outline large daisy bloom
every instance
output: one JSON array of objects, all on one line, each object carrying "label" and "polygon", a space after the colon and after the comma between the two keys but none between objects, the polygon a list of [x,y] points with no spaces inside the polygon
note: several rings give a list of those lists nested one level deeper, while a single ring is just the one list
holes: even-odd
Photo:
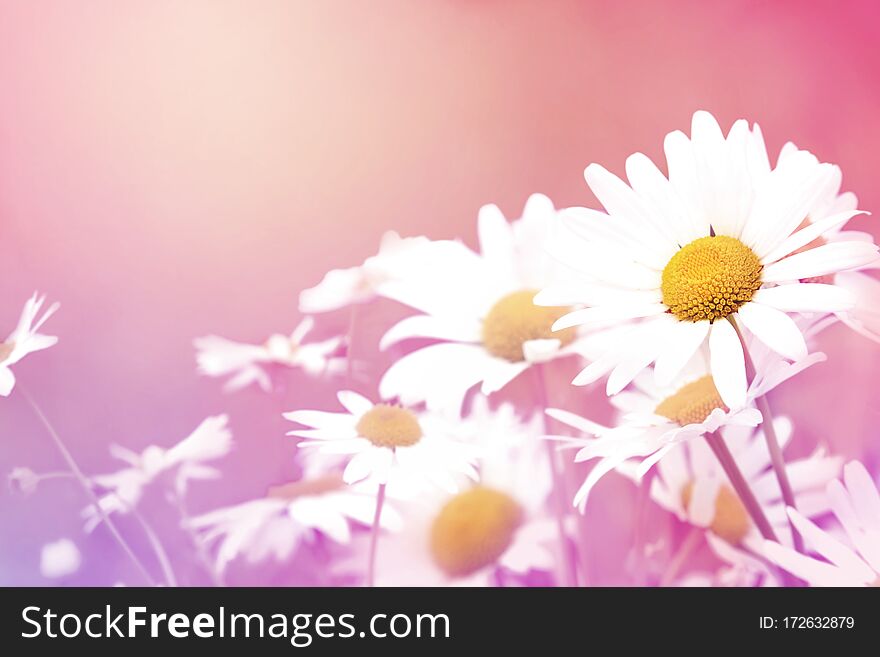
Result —
[{"label": "large daisy bloom", "polygon": [[637,471],[640,478],[678,444],[729,427],[755,427],[762,421],[761,413],[752,405],[753,401],[810,366],[825,359],[825,354],[817,352],[790,363],[768,349],[755,345],[754,351],[757,374],[748,386],[744,406],[730,408],[721,397],[715,378],[710,373],[710,356],[707,348],[702,347],[691,358],[673,382],[667,385],[658,385],[654,373],[649,369],[637,375],[631,389],[611,397],[611,402],[620,412],[619,423],[613,427],[607,427],[562,409],[547,409],[548,415],[588,436],[575,438],[558,435],[546,437],[561,442],[566,448],[576,448],[575,463],[599,458],[575,495],[574,504],[583,511],[592,489],[604,475],[631,459],[640,459]]},{"label": "large daisy bloom", "polygon": [[[232,436],[226,415],[207,417],[189,436],[169,449],[152,444],[139,453],[117,445],[111,445],[110,450],[113,455],[128,465],[117,472],[92,477],[92,482],[99,488],[105,491],[98,500],[105,513],[127,513],[136,507],[148,485],[159,478],[170,477],[174,494],[183,497],[190,482],[195,480],[216,479],[220,472],[205,463],[225,456],[232,449]],[[82,511],[86,522],[86,530],[91,531],[102,520],[91,505]]]},{"label": "large daisy bloom", "polygon": [[422,248],[412,269],[379,287],[379,293],[422,312],[397,323],[382,338],[380,346],[384,349],[405,339],[418,338],[441,341],[407,354],[394,363],[381,379],[380,392],[384,398],[398,397],[404,404],[425,402],[430,409],[460,410],[466,392],[480,382],[483,395],[498,391],[534,364],[576,353],[579,340],[575,328],[552,333],[551,324],[569,311],[569,307],[551,308],[537,306],[531,301],[538,290],[560,278],[562,266],[545,253],[545,242],[557,215],[550,199],[538,194],[529,197],[521,219],[509,223],[495,205],[484,206],[479,212],[478,225],[480,254],[455,241],[436,241]]},{"label": "large daisy bloom", "polygon": [[[875,341],[880,341],[880,281],[865,270],[877,269],[878,263],[874,262],[859,270],[844,271],[801,281],[819,283],[832,283],[850,292],[854,301],[854,307],[846,312],[836,313],[836,317],[854,330]],[[809,209],[802,225],[804,227],[820,222],[829,217],[856,210],[858,203],[857,197],[851,192],[841,192],[842,176],[839,167],[834,167],[833,175],[822,190],[819,196]],[[797,253],[826,244],[844,242],[872,242],[873,238],[868,234],[860,231],[846,230],[846,223],[842,222],[808,244],[795,251]],[[783,160],[797,152],[797,146],[788,142],[781,150],[779,159]]]},{"label": "large daisy bloom", "polygon": [[[382,586],[495,586],[509,575],[524,576],[533,571],[549,572],[554,570],[559,539],[555,522],[546,506],[552,489],[546,450],[537,436],[541,428],[540,415],[525,423],[519,419],[511,406],[505,405],[493,412],[480,400],[471,415],[460,423],[460,432],[481,448],[479,483],[464,481],[459,493],[436,492],[402,504],[403,530],[387,537],[378,553],[375,584]],[[350,564],[363,564],[362,554]]]},{"label": "large daisy bloom", "polygon": [[[351,523],[369,528],[375,511],[376,495],[375,488],[363,483],[347,487],[339,474],[334,474],[306,476],[297,481],[270,488],[265,496],[205,513],[191,519],[189,523],[209,544],[217,543],[216,565],[219,572],[224,572],[232,561],[242,557],[247,563],[256,563],[269,558],[283,561],[292,555],[303,542],[311,542],[319,533],[340,544],[348,544],[351,539]],[[381,518],[381,528],[394,531],[400,528],[400,517],[391,505],[386,504]]]},{"label": "large daisy bloom", "polygon": [[[762,551],[763,540],[717,459],[705,441],[693,441],[670,449],[657,464],[657,475],[651,480],[650,495],[655,502],[683,522],[701,528],[735,548],[744,549],[753,554]],[[730,425],[721,431],[722,437],[778,537],[785,543],[790,543],[790,532],[783,501],[762,430]],[[789,461],[787,467],[798,508],[810,518],[829,511],[824,489],[839,473],[842,463],[838,457],[830,457],[819,451],[806,458]],[[773,422],[782,449],[789,444],[792,436],[792,423],[786,418],[780,417]],[[635,479],[635,468],[623,467],[621,471]],[[718,543],[709,543],[714,550]]]},{"label": "large daisy bloom", "polygon": [[401,238],[396,232],[390,231],[383,235],[378,253],[366,259],[361,266],[329,271],[315,287],[301,291],[299,299],[299,308],[302,313],[311,314],[327,312],[355,304],[367,302],[375,298],[378,288],[387,281],[393,279],[398,271],[411,267],[417,255],[418,248],[430,241],[425,237]]},{"label": "large daisy bloom", "polygon": [[56,344],[59,339],[54,336],[43,335],[38,332],[42,326],[55,312],[59,307],[58,303],[53,304],[37,319],[45,300],[45,296],[39,296],[35,293],[26,303],[16,327],[0,345],[0,396],[8,396],[13,390],[15,383],[15,376],[10,368],[31,353],[46,349]]},{"label": "large daisy bloom", "polygon": [[337,396],[345,412],[338,413],[312,410],[301,410],[284,413],[286,419],[309,428],[290,431],[288,435],[304,438],[298,445],[302,450],[317,450],[326,455],[342,455],[348,459],[342,477],[349,484],[369,479],[375,484],[388,484],[402,495],[413,494],[433,485],[455,492],[459,487],[458,478],[462,474],[473,479],[478,478],[475,466],[477,450],[473,446],[452,438],[451,421],[435,413],[417,413],[397,405],[376,403],[353,391],[340,391]]},{"label": "large daisy bloom", "polygon": [[289,368],[299,368],[312,375],[341,372],[346,367],[344,358],[335,357],[342,343],[342,338],[337,337],[314,343],[304,343],[305,336],[314,328],[314,320],[307,316],[290,335],[273,334],[261,345],[242,343],[212,335],[194,339],[198,369],[201,374],[213,377],[230,377],[225,386],[226,391],[236,391],[256,382],[265,393],[271,391],[272,383],[268,368],[274,365]]},{"label": "large daisy bloom", "polygon": [[695,113],[690,138],[676,130],[665,139],[668,178],[642,153],[633,154],[625,162],[629,185],[595,163],[585,169],[586,181],[609,214],[584,208],[567,209],[548,247],[555,257],[593,280],[589,283],[568,282],[542,291],[535,302],[550,306],[577,304],[584,305],[553,324],[556,330],[611,321],[623,323],[617,342],[574,380],[584,385],[610,372],[606,390],[610,395],[622,390],[637,373],[654,362],[659,384],[670,382],[702,344],[709,343],[711,372],[721,397],[730,408],[743,406],[747,391],[744,356],[737,325],[789,360],[802,358],[807,350],[803,336],[789,312],[843,313],[854,308],[853,294],[837,284],[802,282],[861,268],[877,261],[877,247],[870,240],[848,240],[823,244],[794,253],[857,214],[855,210],[840,211],[799,229],[808,213],[837,171],[805,151],[794,150],[771,169],[759,128],[737,120],[726,137],[708,112]]},{"label": "large daisy bloom", "polygon": [[791,508],[787,510],[792,523],[802,535],[807,546],[815,551],[819,558],[799,554],[790,548],[770,541],[765,541],[763,553],[766,558],[813,586],[880,586],[880,493],[863,464],[854,461],[846,465],[842,481],[832,481],[827,488],[828,500],[847,537],[843,541],[821,529],[801,513]]}]

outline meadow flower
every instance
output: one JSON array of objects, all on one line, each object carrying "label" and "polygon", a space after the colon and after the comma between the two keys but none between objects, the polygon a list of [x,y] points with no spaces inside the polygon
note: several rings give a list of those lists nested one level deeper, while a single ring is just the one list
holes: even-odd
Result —
[{"label": "meadow flower", "polygon": [[[256,563],[268,558],[283,561],[292,555],[303,542],[311,542],[319,533],[342,545],[351,541],[351,524],[369,526],[373,518],[376,494],[374,488],[364,483],[346,486],[338,473],[321,474],[314,473],[299,480],[270,488],[265,496],[205,513],[190,519],[189,524],[208,544],[217,543],[216,565],[219,572],[224,572],[232,561],[240,557],[249,563]],[[392,506],[386,506],[380,523],[383,529],[394,531],[400,528],[400,518]]]},{"label": "meadow flower", "polygon": [[766,540],[763,546],[763,556],[813,586],[877,586],[880,582],[880,493],[867,470],[860,462],[852,461],[844,467],[843,483],[836,480],[829,483],[826,490],[830,506],[846,535],[846,539],[840,540],[830,532],[821,529],[802,513],[792,508],[786,509],[791,521],[804,538],[806,543],[821,559],[797,553],[788,547]]},{"label": "meadow flower", "polygon": [[0,342],[0,396],[8,396],[13,390],[15,383],[15,376],[10,368],[29,354],[49,348],[57,343],[59,338],[38,333],[43,324],[54,314],[59,307],[58,303],[53,304],[38,318],[40,310],[45,301],[45,296],[39,296],[35,294],[26,302],[16,327],[9,335],[4,342]]},{"label": "meadow flower", "polygon": [[400,504],[404,529],[387,537],[376,568],[376,584],[390,586],[491,586],[511,575],[523,576],[533,571],[551,571],[556,567],[557,528],[547,506],[552,484],[546,462],[547,452],[535,437],[540,430],[541,421],[538,415],[527,422],[520,421],[511,406],[505,405],[493,412],[483,403],[477,405],[470,416],[461,422],[458,432],[480,447],[479,483],[463,481],[460,493],[436,492]]},{"label": "meadow flower", "polygon": [[642,370],[654,362],[659,384],[669,383],[703,343],[709,344],[711,372],[721,398],[731,409],[745,405],[747,388],[745,358],[735,322],[785,358],[796,360],[807,354],[803,335],[788,312],[846,312],[854,307],[853,295],[838,284],[803,282],[864,267],[877,261],[877,248],[871,240],[829,242],[795,253],[857,214],[855,210],[840,211],[799,229],[809,211],[836,174],[834,166],[821,163],[807,151],[793,150],[771,170],[760,131],[743,120],[735,122],[726,139],[714,118],[705,111],[694,114],[690,139],[677,130],[665,139],[668,179],[645,155],[637,153],[626,159],[628,185],[596,163],[586,168],[585,179],[608,213],[578,207],[565,211],[548,249],[561,261],[593,280],[585,284],[567,283],[541,291],[535,302],[550,306],[569,303],[585,305],[554,322],[555,331],[600,322],[623,323],[619,338],[602,357],[586,367],[573,382],[584,385],[610,372],[606,392],[618,393]]},{"label": "meadow flower", "polygon": [[379,345],[384,349],[405,339],[418,338],[442,341],[416,350],[397,360],[381,378],[380,392],[384,398],[398,397],[405,405],[425,401],[429,409],[450,409],[459,413],[466,392],[480,382],[482,393],[488,395],[503,388],[532,365],[576,353],[579,339],[575,328],[552,333],[551,324],[569,311],[568,307],[550,308],[537,306],[531,302],[537,291],[558,279],[563,268],[544,252],[546,237],[558,216],[550,200],[538,194],[529,197],[521,219],[509,223],[495,205],[481,208],[478,221],[480,253],[476,253],[457,241],[437,241],[421,248],[412,268],[379,287],[379,294],[407,305],[423,313],[403,319],[386,333]]},{"label": "meadow flower", "polygon": [[755,427],[762,421],[761,413],[751,405],[753,401],[810,366],[825,359],[825,354],[817,352],[790,363],[760,344],[754,344],[754,351],[757,375],[750,383],[744,406],[730,408],[722,399],[710,370],[710,355],[705,347],[698,349],[671,384],[658,385],[653,372],[647,370],[636,375],[632,388],[611,397],[611,402],[620,412],[619,422],[613,427],[604,426],[565,410],[550,408],[547,415],[591,437],[575,438],[558,435],[547,437],[561,442],[566,448],[576,448],[575,463],[597,458],[601,459],[592,469],[575,495],[574,504],[583,510],[593,487],[604,475],[630,459],[640,459],[637,471],[640,478],[680,443],[715,432],[724,427]]},{"label": "meadow flower", "polygon": [[293,411],[284,414],[285,419],[310,428],[291,431],[287,434],[303,438],[298,447],[304,450],[317,450],[326,455],[343,455],[348,458],[343,474],[344,481],[349,484],[368,479],[377,484],[392,484],[395,490],[417,492],[432,484],[453,492],[458,488],[457,477],[462,474],[474,479],[478,476],[475,468],[476,452],[473,446],[451,438],[450,421],[435,413],[417,413],[401,406],[384,403],[374,403],[354,391],[342,391],[336,396],[346,411],[339,413],[310,410]]},{"label": "meadow flower", "polygon": [[323,313],[374,299],[380,286],[395,277],[398,271],[412,267],[420,247],[430,241],[424,237],[401,238],[396,232],[390,231],[383,235],[378,253],[366,259],[360,266],[329,271],[317,286],[301,291],[299,298],[299,311],[305,314]]},{"label": "meadow flower", "polygon": [[[186,492],[189,482],[196,480],[216,479],[220,472],[205,463],[225,456],[232,449],[232,436],[226,415],[207,417],[189,436],[168,449],[152,444],[139,453],[117,445],[111,445],[110,450],[112,455],[126,463],[127,467],[116,472],[92,477],[93,484],[104,491],[99,500],[102,508],[106,513],[128,513],[136,507],[148,485],[160,478],[170,478],[171,492],[181,498]],[[87,531],[91,531],[101,521],[92,505],[83,510]]]},{"label": "meadow flower", "polygon": [[40,574],[47,579],[58,579],[73,574],[79,570],[82,560],[80,552],[76,545],[69,539],[63,538],[43,546],[40,555]]},{"label": "meadow flower", "polygon": [[290,336],[273,334],[261,345],[242,343],[211,335],[194,339],[198,369],[201,374],[213,377],[231,377],[224,386],[227,391],[236,391],[256,382],[265,393],[271,391],[272,383],[268,368],[275,366],[301,369],[312,375],[341,372],[345,367],[344,358],[334,357],[342,344],[342,338],[337,337],[314,343],[303,343],[304,339],[314,326],[314,320],[308,316],[294,330]]},{"label": "meadow flower", "polygon": [[[745,549],[753,553],[761,552],[762,539],[720,465],[707,444],[702,441],[693,441],[671,448],[657,464],[657,475],[651,480],[650,495],[657,504],[684,522],[707,531],[737,549]],[[790,543],[785,507],[772,465],[762,430],[741,426],[726,426],[721,433],[731,453],[777,535],[786,543]],[[826,512],[829,507],[823,492],[825,487],[840,471],[841,460],[818,451],[808,457],[790,461],[788,466],[798,507],[805,514],[812,517]],[[774,421],[777,435],[783,448],[790,442],[793,433],[791,421],[781,416]],[[619,471],[637,479],[637,468],[624,466]]]}]

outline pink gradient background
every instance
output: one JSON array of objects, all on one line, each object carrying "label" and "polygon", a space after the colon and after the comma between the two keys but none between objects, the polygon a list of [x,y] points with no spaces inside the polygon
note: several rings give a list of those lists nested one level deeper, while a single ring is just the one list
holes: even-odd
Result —
[{"label": "pink gradient background", "polygon": [[[760,123],[773,153],[788,139],[843,167],[845,188],[855,191],[868,211],[880,207],[878,172],[880,145],[880,14],[877,2],[518,2],[447,0],[360,2],[79,1],[0,2],[0,334],[12,327],[26,297],[37,288],[63,304],[46,329],[62,338],[56,348],[28,359],[16,370],[91,474],[115,468],[106,448],[113,440],[135,448],[179,441],[207,414],[229,411],[238,447],[223,463],[224,482],[195,485],[191,504],[197,511],[245,499],[295,472],[280,410],[332,404],[332,386],[307,386],[295,375],[284,392],[268,397],[252,389],[231,396],[195,372],[191,338],[210,332],[253,342],[295,326],[297,294],[330,268],[354,264],[373,253],[385,229],[474,241],[476,209],[492,201],[514,217],[531,191],[545,192],[559,205],[596,205],[580,174],[594,160],[621,174],[626,155],[637,150],[659,159],[665,132],[687,128],[694,109],[709,109],[726,125],[741,116]],[[821,339],[830,360],[775,394],[774,403],[797,421],[796,454],[823,443],[878,470],[877,383],[880,348],[838,326]],[[39,546],[64,535],[74,538],[84,552],[84,569],[68,583],[139,582],[103,528],[84,538],[77,513],[86,500],[69,483],[51,482],[25,500],[0,491],[0,584],[39,584]],[[626,583],[622,558],[632,538],[633,487],[611,476],[598,487],[587,515],[595,583]],[[22,464],[41,472],[60,468],[61,461],[19,394],[0,401],[0,473]],[[203,582],[170,518],[160,527],[186,584]],[[270,567],[237,573],[233,582],[314,582],[301,562],[281,573]],[[599,416],[608,415],[602,394],[558,386],[558,403]],[[377,316],[362,324],[356,349],[371,351],[386,322]],[[321,319],[326,333],[344,329],[344,315]],[[147,553],[135,525],[121,521],[139,551]],[[858,218],[853,225],[879,236],[874,219]],[[371,359],[371,374],[381,374],[386,361]]]}]

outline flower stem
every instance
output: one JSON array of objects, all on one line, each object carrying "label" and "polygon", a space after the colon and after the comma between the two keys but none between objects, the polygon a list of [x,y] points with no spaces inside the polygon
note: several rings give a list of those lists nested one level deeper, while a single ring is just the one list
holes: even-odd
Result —
[{"label": "flower stem", "polygon": [[732,486],[764,539],[778,542],[778,539],[763,510],[736,463],[721,435],[716,432],[704,435],[706,440],[725,472]]},{"label": "flower stem", "polygon": [[[568,539],[565,524],[568,506],[566,502],[567,498],[565,484],[559,464],[557,451],[549,441],[544,441],[547,449],[547,455],[553,486],[553,503],[561,554],[563,561],[562,580],[566,587],[578,586],[576,558]],[[547,421],[545,412],[548,407],[546,382],[542,364],[535,364],[533,368],[535,372],[536,388],[544,432],[547,433]],[[577,546],[577,551],[582,561],[585,560],[585,551],[582,546]],[[587,572],[586,567],[582,564],[583,573],[585,578]]]},{"label": "flower stem", "polygon": [[153,550],[162,572],[167,585],[173,588],[177,587],[178,583],[168,555],[158,536],[140,512],[132,506],[128,505],[129,510],[143,530]]},{"label": "flower stem", "polygon": [[668,587],[672,585],[682,568],[698,546],[703,538],[704,532],[702,528],[696,527],[691,527],[690,531],[681,543],[667,566],[660,579],[659,586],[664,587]]},{"label": "flower stem", "polygon": [[[758,409],[763,416],[762,427],[772,466],[786,506],[796,508],[795,497],[788,476],[781,448],[775,431],[773,414],[765,394],[755,400]],[[743,335],[736,321],[731,316],[728,318],[736,331],[742,345],[746,369],[746,375],[749,382],[753,381],[756,375],[756,368]],[[789,521],[795,550],[800,553],[804,552],[803,538],[789,519]]]},{"label": "flower stem", "polygon": [[149,572],[130,546],[122,536],[115,524],[103,508],[88,479],[84,474],[62,440],[38,405],[20,383],[18,388],[52,439],[55,445],[61,454],[71,472],[86,493],[95,508],[97,513],[123,551],[133,563],[150,586],[157,585]]},{"label": "flower stem", "polygon": [[179,514],[181,521],[181,526],[193,544],[196,551],[196,555],[215,587],[224,587],[225,583],[222,575],[216,567],[210,557],[204,541],[201,536],[194,531],[191,525],[191,518],[185,500],[181,494],[173,493],[172,497]]},{"label": "flower stem", "polygon": [[369,550],[367,573],[367,587],[375,587],[375,571],[378,541],[380,530],[380,523],[381,515],[384,504],[386,489],[386,484],[379,484],[377,494],[375,512],[372,527]]}]

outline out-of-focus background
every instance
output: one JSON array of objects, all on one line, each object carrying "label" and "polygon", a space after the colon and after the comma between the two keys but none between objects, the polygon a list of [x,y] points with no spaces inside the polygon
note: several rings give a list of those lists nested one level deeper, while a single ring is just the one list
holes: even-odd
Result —
[{"label": "out-of-focus background", "polygon": [[[186,435],[209,413],[229,412],[238,448],[222,463],[223,483],[195,484],[191,506],[198,511],[245,499],[292,474],[292,446],[279,412],[299,406],[331,407],[333,382],[322,388],[293,375],[284,391],[267,397],[254,389],[224,396],[218,381],[197,377],[191,340],[208,332],[259,343],[272,332],[287,332],[298,322],[297,295],[331,268],[352,265],[373,253],[384,230],[474,241],[476,209],[492,201],[513,217],[531,192],[544,191],[559,205],[596,205],[581,176],[585,165],[595,160],[622,175],[625,156],[637,150],[660,159],[664,133],[687,128],[694,109],[710,109],[725,126],[741,116],[760,123],[773,153],[788,139],[843,167],[845,185],[869,212],[880,206],[880,65],[880,6],[875,2],[814,1],[640,2],[449,0],[358,2],[90,1],[0,2],[0,335],[12,329],[25,299],[37,288],[63,305],[45,329],[61,337],[58,347],[25,360],[15,371],[91,474],[115,469],[108,443],[169,445]],[[877,467],[879,454],[877,384],[880,348],[838,326],[820,341],[830,360],[774,394],[774,404],[795,417],[797,454],[821,444]],[[70,483],[57,480],[25,500],[0,490],[0,585],[39,584],[39,547],[67,535],[84,551],[83,569],[64,583],[139,582],[103,529],[85,538],[78,513],[86,501]],[[621,555],[631,541],[634,488],[610,477],[594,492],[587,520],[596,529],[590,547],[598,584],[626,582]],[[61,461],[20,394],[0,400],[0,474],[20,464],[41,472],[60,469]],[[157,514],[161,532],[180,559],[183,583],[200,583],[198,574],[188,575],[186,539]],[[559,391],[567,404],[585,413],[608,414],[600,393]],[[249,571],[238,582],[310,582],[295,564],[284,573]],[[355,341],[368,354],[386,324],[373,316]],[[322,319],[327,335],[344,327],[345,317]],[[138,549],[147,550],[135,525],[122,521]],[[858,218],[852,225],[879,235],[873,218]],[[366,374],[376,377],[385,365],[377,359]]]}]

